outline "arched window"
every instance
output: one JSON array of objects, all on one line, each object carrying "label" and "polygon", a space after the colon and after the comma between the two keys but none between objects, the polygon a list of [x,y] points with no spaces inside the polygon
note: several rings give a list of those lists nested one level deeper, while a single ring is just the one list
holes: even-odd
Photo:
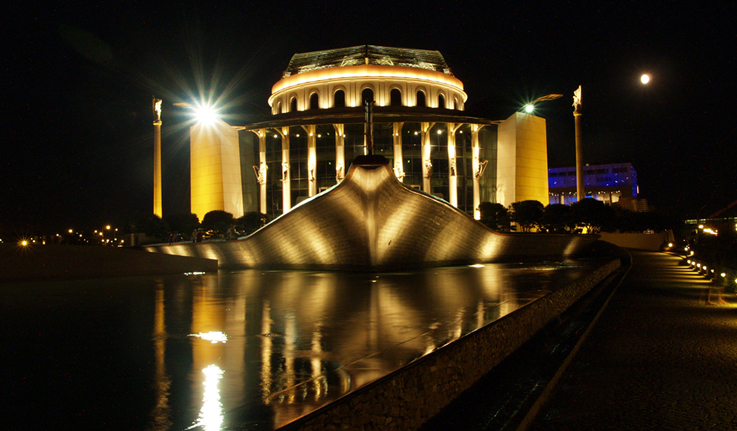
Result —
[{"label": "arched window", "polygon": [[446,108],[445,103],[445,99],[443,95],[441,93],[438,97],[438,107],[443,109]]},{"label": "arched window", "polygon": [[454,97],[454,109],[459,109],[459,104],[458,99]]},{"label": "arched window", "polygon": [[319,97],[317,93],[313,93],[310,97],[310,109],[319,109]]},{"label": "arched window", "polygon": [[362,105],[365,105],[366,102],[372,102],[374,99],[373,90],[369,88],[365,88],[362,92]]},{"label": "arched window", "polygon": [[402,98],[400,90],[395,88],[391,90],[390,95],[390,105],[393,106],[401,106],[402,104]]},{"label": "arched window", "polygon": [[292,97],[291,101],[290,102],[290,112],[296,112],[297,110],[297,101],[296,97]]},{"label": "arched window", "polygon": [[425,93],[421,90],[417,92],[417,106],[420,107],[425,107],[426,105],[426,100]]},{"label": "arched window", "polygon": [[334,107],[344,107],[346,106],[345,101],[345,92],[342,90],[337,90],[334,95]]},{"label": "arched window", "polygon": [[278,101],[277,103],[276,110],[276,114],[281,114],[282,112],[282,105],[281,101]]}]

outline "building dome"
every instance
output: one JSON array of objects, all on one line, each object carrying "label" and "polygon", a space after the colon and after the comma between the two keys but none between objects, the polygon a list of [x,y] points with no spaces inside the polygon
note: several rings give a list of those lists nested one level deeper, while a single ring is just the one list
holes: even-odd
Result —
[{"label": "building dome", "polygon": [[292,58],[280,81],[273,86],[269,103],[273,115],[312,110],[362,106],[364,100],[373,100],[378,108],[391,106],[440,108],[462,111],[467,98],[462,82],[451,74],[450,70],[441,53],[437,51],[384,47],[366,45],[338,49],[295,54]]}]

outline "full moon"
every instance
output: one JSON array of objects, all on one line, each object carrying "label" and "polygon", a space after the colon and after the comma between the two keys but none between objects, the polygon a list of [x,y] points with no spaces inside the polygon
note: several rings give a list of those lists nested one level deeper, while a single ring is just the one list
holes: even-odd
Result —
[{"label": "full moon", "polygon": [[647,84],[650,80],[650,78],[648,74],[643,74],[641,77],[641,81],[643,84]]}]

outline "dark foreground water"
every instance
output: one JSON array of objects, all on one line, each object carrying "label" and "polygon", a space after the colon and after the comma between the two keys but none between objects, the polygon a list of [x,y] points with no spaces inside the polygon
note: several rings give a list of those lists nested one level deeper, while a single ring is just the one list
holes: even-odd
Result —
[{"label": "dark foreground water", "polygon": [[127,430],[246,429],[269,430],[289,422],[408,363],[488,323],[579,277],[589,264],[568,262],[539,265],[499,264],[471,267],[438,268],[412,273],[370,274],[247,270],[212,274],[74,281],[0,284],[0,429],[123,429]]}]

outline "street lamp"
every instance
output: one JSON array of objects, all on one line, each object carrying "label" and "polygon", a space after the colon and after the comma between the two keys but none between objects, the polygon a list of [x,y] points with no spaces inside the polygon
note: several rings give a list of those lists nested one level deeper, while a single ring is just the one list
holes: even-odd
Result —
[{"label": "street lamp", "polygon": [[559,98],[563,96],[562,94],[549,94],[538,98],[531,102],[525,105],[523,108],[526,113],[531,114],[534,110],[534,104],[538,102],[545,101],[554,100]]}]

